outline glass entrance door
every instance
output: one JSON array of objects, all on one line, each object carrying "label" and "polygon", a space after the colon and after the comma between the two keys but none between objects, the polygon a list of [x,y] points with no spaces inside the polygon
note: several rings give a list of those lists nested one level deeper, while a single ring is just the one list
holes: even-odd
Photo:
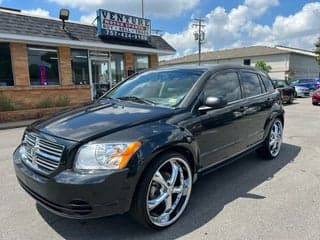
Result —
[{"label": "glass entrance door", "polygon": [[108,59],[90,59],[91,75],[92,99],[96,99],[103,95],[105,92],[109,90],[112,84],[111,75],[110,60]]}]

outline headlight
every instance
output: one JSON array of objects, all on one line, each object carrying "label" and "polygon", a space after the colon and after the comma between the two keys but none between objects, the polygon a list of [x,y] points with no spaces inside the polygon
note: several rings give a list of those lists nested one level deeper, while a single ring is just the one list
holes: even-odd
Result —
[{"label": "headlight", "polygon": [[74,166],[76,170],[86,170],[109,169],[123,169],[127,164],[129,160],[132,156],[139,148],[142,144],[139,142],[133,142],[131,143],[103,143],[99,144],[89,143],[82,146],[77,153]]},{"label": "headlight", "polygon": [[16,151],[15,152],[13,156],[14,156],[14,161],[19,161],[21,160],[26,161],[27,159],[27,155],[26,155],[27,153],[26,149],[24,145],[20,145]]}]

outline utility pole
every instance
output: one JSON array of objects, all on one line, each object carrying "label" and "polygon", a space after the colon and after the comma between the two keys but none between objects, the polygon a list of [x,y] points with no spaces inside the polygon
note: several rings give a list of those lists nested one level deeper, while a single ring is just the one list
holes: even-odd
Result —
[{"label": "utility pole", "polygon": [[198,28],[194,33],[195,40],[198,41],[198,63],[200,66],[201,62],[201,46],[204,42],[205,38],[205,31],[204,33],[203,28],[205,27],[204,23],[203,25],[204,19],[200,18],[196,18],[192,20],[195,22],[192,27]]},{"label": "utility pole", "polygon": [[140,0],[142,1],[142,6],[141,4],[142,10],[142,18],[144,18],[144,0]]}]

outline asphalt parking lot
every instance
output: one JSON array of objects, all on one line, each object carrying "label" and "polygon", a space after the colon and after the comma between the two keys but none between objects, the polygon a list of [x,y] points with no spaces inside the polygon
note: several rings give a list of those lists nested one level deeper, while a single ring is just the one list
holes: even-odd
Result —
[{"label": "asphalt parking lot", "polygon": [[0,130],[0,239],[173,239],[177,238],[186,239],[314,239],[320,239],[320,106],[311,106],[311,98],[306,99],[297,99],[294,104],[285,106],[286,114],[284,138],[284,145],[278,158],[273,161],[263,161],[254,153],[230,165],[208,175],[195,184],[189,206],[180,221],[170,228],[160,232],[155,232],[144,229],[132,221],[127,215],[110,217],[100,219],[83,221],[66,219],[55,216],[36,204],[34,200],[25,193],[18,184],[14,174],[11,157],[13,150],[18,145],[24,128]]}]

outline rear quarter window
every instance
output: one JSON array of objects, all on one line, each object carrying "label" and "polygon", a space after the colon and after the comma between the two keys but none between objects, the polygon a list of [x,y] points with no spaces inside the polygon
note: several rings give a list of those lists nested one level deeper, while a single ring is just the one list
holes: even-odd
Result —
[{"label": "rear quarter window", "polygon": [[273,92],[274,90],[274,86],[269,78],[263,75],[260,75],[263,83],[268,93],[269,92]]},{"label": "rear quarter window", "polygon": [[254,96],[259,95],[264,92],[265,92],[265,89],[262,88],[259,77],[258,76],[256,73],[246,72],[242,72],[241,74],[243,90],[246,97],[250,97]]}]

